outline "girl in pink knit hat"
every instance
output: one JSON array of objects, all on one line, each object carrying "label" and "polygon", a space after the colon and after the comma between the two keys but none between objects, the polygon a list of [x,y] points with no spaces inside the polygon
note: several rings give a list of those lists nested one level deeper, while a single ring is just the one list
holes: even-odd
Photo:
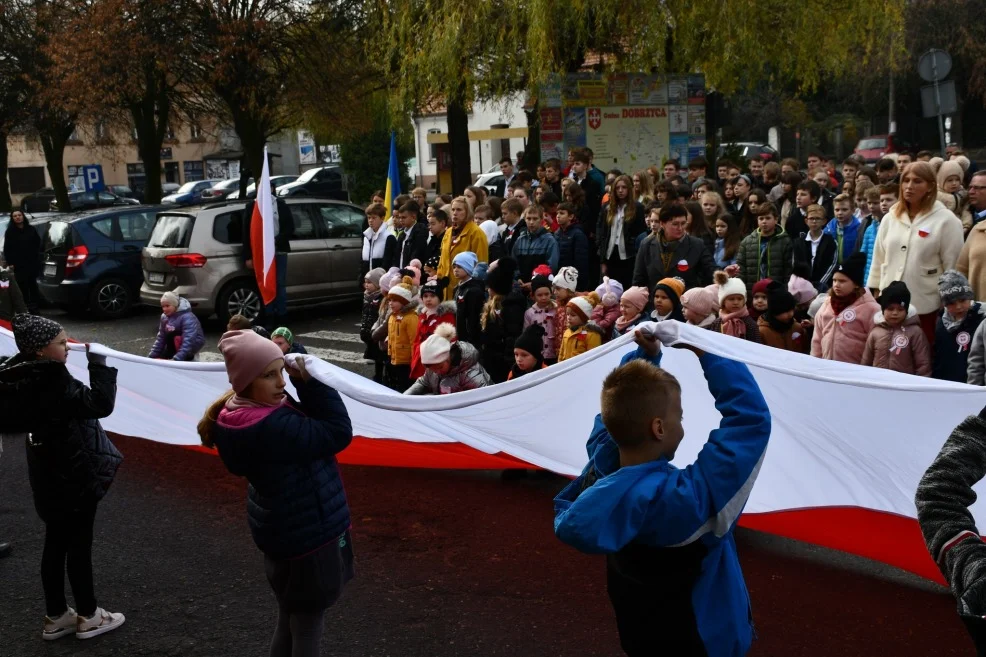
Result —
[{"label": "girl in pink knit hat", "polygon": [[636,326],[645,320],[643,312],[649,300],[649,292],[646,287],[634,286],[626,290],[620,298],[619,305],[621,316],[615,321],[613,329],[613,338],[618,337],[632,331]]},{"label": "girl in pink knit hat", "polygon": [[683,310],[687,323],[702,328],[707,328],[717,319],[718,299],[717,291],[713,291],[710,287],[688,289],[683,295],[681,299]]}]

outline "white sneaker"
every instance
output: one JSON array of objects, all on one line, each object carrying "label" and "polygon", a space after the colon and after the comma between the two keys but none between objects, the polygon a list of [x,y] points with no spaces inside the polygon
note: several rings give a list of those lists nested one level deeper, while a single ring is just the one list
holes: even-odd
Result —
[{"label": "white sneaker", "polygon": [[42,638],[45,640],[54,640],[76,631],[78,618],[75,610],[70,607],[68,607],[66,612],[55,618],[51,618],[45,615]]},{"label": "white sneaker", "polygon": [[88,639],[115,630],[124,624],[125,618],[122,613],[110,613],[101,608],[97,608],[95,614],[91,617],[87,618],[82,616],[78,616],[77,626],[75,634],[77,639]]}]

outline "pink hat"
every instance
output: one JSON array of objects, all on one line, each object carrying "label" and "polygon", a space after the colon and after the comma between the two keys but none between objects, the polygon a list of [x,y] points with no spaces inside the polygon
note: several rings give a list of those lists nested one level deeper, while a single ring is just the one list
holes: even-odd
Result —
[{"label": "pink hat", "polygon": [[219,349],[225,360],[229,382],[236,393],[241,393],[275,360],[283,360],[283,354],[279,346],[270,340],[264,338],[252,330],[227,331],[222,337],[219,343]]},{"label": "pink hat", "polygon": [[626,290],[621,296],[621,300],[633,306],[638,312],[642,312],[647,305],[649,300],[649,292],[646,287],[634,286]]},{"label": "pink hat", "polygon": [[808,302],[817,297],[819,293],[811,282],[796,275],[792,275],[789,280],[788,287],[788,292],[794,296],[797,304],[802,304]]},{"label": "pink hat", "polygon": [[682,295],[681,300],[683,306],[695,312],[704,317],[712,315],[718,309],[718,296],[717,292],[710,289],[710,287],[694,288],[688,290]]}]

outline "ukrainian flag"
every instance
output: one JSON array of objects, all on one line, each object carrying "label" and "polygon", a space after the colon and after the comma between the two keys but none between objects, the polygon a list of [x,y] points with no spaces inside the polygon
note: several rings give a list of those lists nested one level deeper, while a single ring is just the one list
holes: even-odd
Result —
[{"label": "ukrainian flag", "polygon": [[394,199],[401,194],[401,186],[398,165],[398,161],[395,132],[391,133],[390,156],[385,194],[385,203],[388,218],[392,215]]}]

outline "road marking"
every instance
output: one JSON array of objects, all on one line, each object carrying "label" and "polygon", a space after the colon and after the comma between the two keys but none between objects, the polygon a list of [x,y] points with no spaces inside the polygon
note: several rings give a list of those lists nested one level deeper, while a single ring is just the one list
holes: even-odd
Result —
[{"label": "road marking", "polygon": [[316,331],[308,333],[301,334],[297,337],[305,338],[344,342],[358,344],[363,344],[359,334],[334,331]]},{"label": "road marking", "polygon": [[[330,361],[353,364],[367,364],[373,361],[365,360],[361,353],[349,351],[330,349],[326,349],[315,347],[306,347],[309,354],[326,361]],[[223,362],[223,358],[221,354],[217,352],[208,352],[204,351],[199,354],[200,362]]]}]

